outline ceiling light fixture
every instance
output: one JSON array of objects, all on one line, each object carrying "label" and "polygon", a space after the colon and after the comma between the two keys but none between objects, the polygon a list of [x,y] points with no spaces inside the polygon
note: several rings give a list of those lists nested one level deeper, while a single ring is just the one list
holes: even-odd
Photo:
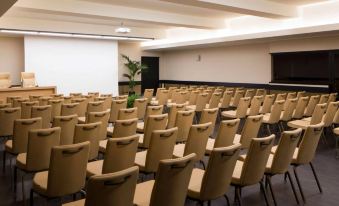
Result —
[{"label": "ceiling light fixture", "polygon": [[115,30],[116,33],[119,33],[126,34],[131,32],[131,29],[127,27],[126,28],[123,24],[123,22],[122,22],[120,27]]}]

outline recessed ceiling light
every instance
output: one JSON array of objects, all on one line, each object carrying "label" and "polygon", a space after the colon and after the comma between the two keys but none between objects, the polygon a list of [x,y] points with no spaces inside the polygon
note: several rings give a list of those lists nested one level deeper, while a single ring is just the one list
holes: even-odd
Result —
[{"label": "recessed ceiling light", "polygon": [[124,27],[123,23],[121,23],[121,26],[114,31],[117,33],[123,33],[124,34],[132,32],[131,31],[131,29],[127,27]]}]

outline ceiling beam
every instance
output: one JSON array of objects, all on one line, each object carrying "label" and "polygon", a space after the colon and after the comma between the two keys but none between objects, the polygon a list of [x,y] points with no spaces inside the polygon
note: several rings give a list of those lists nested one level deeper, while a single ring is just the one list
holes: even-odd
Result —
[{"label": "ceiling beam", "polygon": [[6,14],[7,10],[11,8],[17,1],[18,0],[1,0],[0,3],[0,18],[5,12]]},{"label": "ceiling beam", "polygon": [[196,28],[208,29],[225,28],[226,26],[224,19],[202,17],[178,14],[144,9],[135,8],[124,6],[119,6],[107,4],[103,4],[81,1],[57,0],[24,0],[18,2],[14,7],[33,10],[31,11],[39,12],[57,14],[63,14],[86,17],[109,19],[130,20],[153,24],[172,26]]},{"label": "ceiling beam", "polygon": [[292,6],[287,4],[279,3],[266,0],[207,0],[160,0],[163,1],[193,6],[212,9],[244,14],[249,15],[264,17],[273,18],[279,18],[294,17],[298,16],[298,10],[296,6]]}]

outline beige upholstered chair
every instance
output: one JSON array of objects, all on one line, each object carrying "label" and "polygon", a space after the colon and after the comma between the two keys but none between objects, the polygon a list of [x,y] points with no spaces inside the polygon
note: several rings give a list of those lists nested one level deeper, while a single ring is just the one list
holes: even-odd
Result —
[{"label": "beige upholstered chair", "polygon": [[160,89],[159,91],[158,89],[156,96],[156,100],[152,100],[150,103],[152,104],[150,105],[166,105],[167,103],[168,98],[169,94],[169,91],[164,89]]},{"label": "beige upholstered chair", "polygon": [[14,99],[20,99],[23,97],[19,96],[7,96],[6,98],[6,102],[9,103],[14,107]]},{"label": "beige upholstered chair", "polygon": [[233,119],[231,120],[227,120],[221,121],[217,135],[215,139],[209,138],[207,143],[205,155],[210,155],[213,149],[216,148],[223,147],[227,147],[233,145],[233,142],[240,123],[240,119]]},{"label": "beige upholstered chair", "polygon": [[173,128],[175,125],[176,118],[178,110],[179,111],[181,111],[185,110],[185,104],[175,104],[177,103],[174,104],[170,107],[168,115],[168,119],[167,128]]},{"label": "beige upholstered chair", "polygon": [[221,99],[219,106],[220,109],[224,110],[230,107],[231,100],[233,95],[233,91],[225,91],[222,98]]},{"label": "beige upholstered chair", "polygon": [[148,149],[150,143],[152,134],[154,130],[164,130],[166,127],[168,116],[167,114],[163,114],[161,115],[152,115],[148,117],[147,124],[145,125],[145,129],[144,134],[141,134],[139,140],[139,147]]},{"label": "beige upholstered chair", "polygon": [[309,101],[305,110],[304,116],[308,117],[312,116],[312,115],[317,104],[319,103],[320,97],[319,95],[314,95],[316,96],[311,96]]},{"label": "beige upholstered chair", "polygon": [[285,93],[278,93],[275,100],[276,101],[286,100],[287,94]]},{"label": "beige upholstered chair", "polygon": [[180,206],[184,205],[187,193],[189,183],[191,176],[194,163],[195,154],[191,154],[182,158],[163,160],[160,161],[158,170],[155,180],[146,181],[137,185],[134,198],[134,204],[138,205],[163,206]]},{"label": "beige upholstered chair", "polygon": [[82,93],[77,92],[73,92],[68,95],[75,98],[80,98],[82,95]]},{"label": "beige upholstered chair", "polygon": [[298,205],[299,202],[291,176],[288,170],[292,160],[294,152],[296,148],[300,138],[302,131],[300,128],[292,131],[286,131],[281,134],[281,137],[278,145],[275,149],[275,154],[270,154],[268,161],[266,165],[265,176],[273,198],[275,205],[277,205],[277,203],[273,189],[271,178],[276,175],[281,174],[285,174],[285,177],[288,177],[295,197]]},{"label": "beige upholstered chair", "polygon": [[198,200],[203,206],[203,202],[208,201],[208,204],[211,205],[211,201],[220,197],[224,196],[229,206],[229,200],[226,194],[230,185],[235,165],[239,156],[240,150],[240,144],[232,145],[228,147],[222,147],[213,149],[211,153],[208,165],[205,171],[197,168],[193,169],[192,174],[188,188],[188,197],[191,199]]},{"label": "beige upholstered chair", "polygon": [[261,138],[253,138],[250,144],[246,157],[243,161],[237,160],[235,168],[232,177],[231,183],[235,188],[235,195],[236,199],[241,206],[241,192],[242,188],[247,186],[254,185],[260,183],[261,190],[262,190],[266,201],[266,205],[269,205],[266,194],[265,187],[262,180],[264,175],[265,170],[272,146],[274,141],[275,135],[270,135],[272,136]]},{"label": "beige upholstered chair", "polygon": [[190,94],[189,100],[188,101],[188,105],[195,105],[197,101],[197,98],[200,92],[198,91],[192,91]]},{"label": "beige upholstered chair", "polygon": [[[283,111],[281,112],[279,126],[282,131],[286,130],[285,129],[285,124],[292,119],[293,113],[295,113],[298,101],[299,102],[297,98],[294,99],[290,99],[286,100],[286,101],[285,105],[287,105],[287,108]],[[303,115],[303,110],[301,114]],[[297,110],[300,111],[302,110]],[[299,100],[301,100],[300,98]]]},{"label": "beige upholstered chair", "polygon": [[17,108],[6,108],[0,109],[0,136],[1,138],[5,138],[9,137],[13,135],[14,122],[16,119],[20,119],[21,115],[21,108],[19,107],[15,107]]},{"label": "beige upholstered chair", "polygon": [[87,198],[80,200],[62,205],[64,206],[92,206],[96,205],[105,206],[133,206],[133,200],[135,192],[136,185],[138,178],[138,167],[135,166],[113,173],[95,176],[92,177],[88,180],[86,197]]},{"label": "beige upholstered chair", "polygon": [[13,102],[12,107],[21,107],[21,104],[24,102],[29,102],[29,98],[16,98],[12,100]]},{"label": "beige upholstered chair", "polygon": [[12,87],[11,86],[10,73],[6,72],[6,73],[4,72],[2,73],[0,73],[0,87],[1,89],[6,88]]},{"label": "beige upholstered chair", "polygon": [[327,108],[326,112],[323,117],[322,120],[323,124],[324,122],[324,127],[328,127],[332,126],[332,124],[333,122],[339,107],[339,101],[335,102],[330,102]]},{"label": "beige upholstered chair", "polygon": [[295,111],[294,110],[292,118],[295,119],[300,119],[304,116],[305,112],[305,110],[309,101],[309,97],[300,97],[298,100]]},{"label": "beige upholstered chair", "polygon": [[248,97],[253,98],[253,97],[255,94],[255,90],[253,89],[247,89],[245,93],[244,97]]},{"label": "beige upholstered chair", "polygon": [[266,90],[264,89],[257,89],[256,92],[255,96],[265,96],[266,94]]},{"label": "beige upholstered chair", "polygon": [[61,116],[77,115],[80,105],[79,103],[75,103],[65,104],[66,103],[62,104],[61,111]]},{"label": "beige upholstered chair", "polygon": [[67,104],[71,104],[72,98],[74,97],[68,96],[64,96],[64,99],[63,97],[64,102],[62,103]]},{"label": "beige upholstered chair", "polygon": [[210,136],[211,135],[213,135],[214,129],[217,119],[217,117],[219,110],[218,108],[214,108],[212,109],[204,109],[202,112],[201,117],[199,121],[199,124],[203,124],[206,123],[211,122]]},{"label": "beige upholstered chair", "polygon": [[133,135],[133,136],[118,138],[111,138],[107,141],[107,145],[105,155],[103,160],[94,161],[87,164],[87,177],[90,177],[94,175],[98,175],[116,172],[126,169],[133,166],[135,160],[138,144],[139,135]]},{"label": "beige upholstered chair", "polygon": [[219,106],[220,100],[222,96],[222,93],[213,93],[210,100],[208,105],[206,105],[206,108],[211,108],[209,109],[218,108]]},{"label": "beige upholstered chair", "polygon": [[57,100],[65,98],[64,97],[64,95],[62,94],[51,94],[53,95],[49,95],[51,96],[53,100]]},{"label": "beige upholstered chair", "polygon": [[172,128],[165,130],[153,130],[149,142],[149,146],[147,150],[137,153],[135,159],[135,163],[139,168],[141,172],[146,173],[156,173],[157,171],[160,160],[167,159],[171,159],[173,152],[178,133],[178,128]]},{"label": "beige upholstered chair", "polygon": [[25,87],[35,87],[36,85],[35,73],[27,72],[21,72],[21,78],[22,86]]},{"label": "beige upholstered chair", "polygon": [[322,120],[324,114],[326,110],[327,104],[328,103],[323,103],[325,104],[317,104],[315,109],[313,113],[311,118],[306,118],[299,120],[295,120],[288,122],[288,126],[292,128],[300,128],[305,129],[308,127],[306,126],[312,125],[319,124]]},{"label": "beige upholstered chair", "polygon": [[296,99],[297,98],[298,99],[302,97],[305,97],[306,95],[306,91],[300,91],[298,92],[297,93]]},{"label": "beige upholstered chair", "polygon": [[180,90],[178,91],[173,94],[171,101],[169,98],[168,102],[169,101],[171,102],[167,103],[167,107],[168,105],[169,107],[174,103],[178,104],[182,104],[186,102],[186,98],[188,94],[188,91],[182,91]]},{"label": "beige upholstered chair", "polygon": [[338,93],[330,93],[328,101],[328,105],[330,102],[335,102],[337,98]]},{"label": "beige upholstered chair", "polygon": [[112,98],[114,96],[111,94],[100,94],[100,97],[108,97]]},{"label": "beige upholstered chair", "polygon": [[31,118],[31,110],[33,106],[38,106],[39,104],[40,103],[36,101],[34,102],[22,102],[21,105],[21,117],[22,119],[26,119]]},{"label": "beige upholstered chair", "polygon": [[87,94],[95,97],[99,97],[100,95],[100,93],[98,92],[88,92]]},{"label": "beige upholstered chair", "polygon": [[120,100],[127,100],[128,96],[129,95],[120,95],[118,96],[117,96],[113,99]]},{"label": "beige upholstered chair", "polygon": [[118,114],[120,109],[124,109],[127,108],[127,100],[125,99],[121,100],[113,100],[111,106],[110,117],[109,121],[110,123],[114,123],[117,119],[118,121]]},{"label": "beige upholstered chair", "polygon": [[147,124],[148,118],[149,116],[154,115],[160,115],[164,112],[163,111],[164,106],[162,105],[158,106],[148,106],[146,110],[146,114],[145,117],[144,122],[138,122],[137,127],[137,131],[141,133],[145,132],[144,131],[145,125]]},{"label": "beige upholstered chair", "polygon": [[237,107],[239,103],[240,99],[244,97],[245,91],[243,90],[236,90],[234,94],[234,96],[231,101],[230,106],[233,107]]},{"label": "beige upholstered chair", "polygon": [[48,105],[51,105],[51,116],[52,120],[53,120],[55,116],[60,116],[61,114],[61,108],[64,100],[62,99],[51,99],[53,100],[49,100]]},{"label": "beige upholstered chair", "polygon": [[233,110],[225,111],[221,113],[222,117],[227,118],[245,118],[246,116],[247,111],[251,100],[250,97],[242,97],[244,98],[240,98],[238,105],[236,110]]},{"label": "beige upholstered chair", "polygon": [[149,104],[151,101],[153,97],[154,89],[145,89],[143,96],[145,98],[147,98],[147,103]]},{"label": "beige upholstered chair", "polygon": [[287,94],[286,100],[291,99],[297,98],[297,93],[295,92],[291,92]]},{"label": "beige upholstered chair", "polygon": [[88,141],[90,142],[90,150],[88,158],[88,160],[93,160],[97,158],[99,150],[99,134],[101,123],[102,122],[95,122],[97,123],[80,124],[76,124],[75,128],[74,139],[74,144]]},{"label": "beige upholstered chair", "polygon": [[[14,168],[14,189],[16,192],[17,178],[17,169],[18,169],[24,172],[31,173],[38,172],[49,169],[50,160],[50,156],[52,147],[59,145],[60,141],[60,135],[61,129],[58,127],[54,128],[42,129],[31,130],[29,131],[27,149],[27,153],[19,153],[16,159],[16,164]],[[25,175],[22,175],[22,186],[23,200],[26,201],[25,191],[24,187],[25,179]]]},{"label": "beige upholstered chair", "polygon": [[113,100],[112,97],[96,97],[95,96],[94,101],[101,101],[105,102],[103,104],[103,109],[106,110],[107,110],[111,108],[112,100]]},{"label": "beige upholstered chair", "polygon": [[233,143],[235,144],[240,143],[242,148],[248,148],[250,145],[252,139],[258,137],[259,131],[263,120],[263,116],[262,115],[259,115],[255,116],[250,116],[246,118],[245,124],[240,135],[239,134],[235,134],[234,140]]},{"label": "beige upholstered chair", "polygon": [[11,104],[9,103],[4,103],[0,104],[0,109],[11,108]]},{"label": "beige upholstered chair", "polygon": [[137,114],[138,116],[138,111],[136,107],[132,108],[130,108],[120,109],[118,113],[118,120],[124,120],[133,119],[138,117]]},{"label": "beige upholstered chair", "polygon": [[175,127],[179,128],[178,129],[178,134],[177,141],[178,143],[185,142],[187,139],[190,128],[191,127],[193,123],[193,119],[195,114],[195,112],[191,110],[187,110],[189,111],[178,111],[177,114],[175,123]]},{"label": "beige upholstered chair", "polygon": [[55,116],[53,120],[52,127],[60,127],[61,129],[60,141],[60,145],[66,145],[73,144],[75,127],[78,121],[78,116],[76,115],[71,115],[67,116]]},{"label": "beige upholstered chair", "polygon": [[206,108],[206,104],[207,104],[209,100],[208,97],[208,93],[200,93],[200,95],[199,93],[197,97],[196,104],[194,105],[188,105],[187,108],[188,109],[194,110],[199,113],[204,109]]},{"label": "beige upholstered chair", "polygon": [[328,103],[329,98],[329,94],[322,94],[320,97],[319,104],[321,104]]},{"label": "beige upholstered chair", "polygon": [[268,134],[272,134],[271,133],[270,125],[274,125],[279,123],[282,111],[283,111],[284,103],[285,105],[285,100],[281,100],[279,101],[275,101],[275,103],[273,104],[271,113],[266,113],[263,117],[263,122],[266,126],[267,128]]},{"label": "beige upholstered chair", "polygon": [[92,123],[101,122],[100,128],[99,130],[99,134],[98,136],[99,140],[105,140],[107,137],[107,131],[108,123],[109,119],[110,111],[104,111],[100,112],[92,112],[88,113],[86,121],[86,123]]},{"label": "beige upholstered chair", "polygon": [[52,100],[53,98],[49,96],[43,96],[39,98],[39,105],[42,106],[48,105],[49,100]]},{"label": "beige upholstered chair", "polygon": [[92,102],[88,102],[86,113],[87,114],[91,113],[92,112],[100,112],[105,111],[104,106],[104,101],[96,101]]},{"label": "beige upholstered chair", "polygon": [[41,129],[42,125],[42,120],[39,116],[39,118],[25,119],[17,119],[14,121],[13,138],[12,140],[7,140],[5,143],[5,148],[3,156],[3,169],[5,172],[6,158],[6,154],[8,153],[12,155],[16,156],[20,153],[26,153],[27,151],[28,135],[30,130],[37,129]]},{"label": "beige upholstered chair", "polygon": [[75,98],[70,101],[73,103],[78,103],[79,105],[77,109],[77,113],[76,114],[80,117],[85,117],[86,115],[87,106],[88,102],[88,99],[84,98]]},{"label": "beige upholstered chair", "polygon": [[50,128],[51,126],[51,112],[52,107],[49,105],[45,106],[32,106],[31,111],[31,117],[33,118],[37,117],[41,117],[42,119],[42,128]]},{"label": "beige upholstered chair", "polygon": [[31,101],[39,101],[39,99],[43,96],[41,95],[29,95],[30,102]]},{"label": "beige upholstered chair", "polygon": [[264,98],[263,96],[254,96],[251,101],[250,106],[247,110],[246,115],[252,116],[254,115],[258,115],[260,110],[260,108],[263,102]]},{"label": "beige upholstered chair", "polygon": [[270,113],[271,112],[271,108],[274,102],[275,98],[275,94],[270,94],[272,95],[266,95],[264,99],[263,104],[260,108],[259,113],[262,114]]},{"label": "beige upholstered chair", "polygon": [[34,193],[40,194],[41,196],[49,198],[60,198],[67,195],[71,195],[80,192],[84,188],[86,179],[86,169],[88,157],[89,155],[90,145],[89,141],[77,144],[60,146],[56,146],[52,148],[50,162],[49,171],[40,172],[35,174],[33,180],[33,185],[30,194],[30,205],[33,205],[33,198]]},{"label": "beige upholstered chair", "polygon": [[143,120],[145,116],[147,105],[147,99],[145,98],[141,98],[139,99],[135,99],[134,103],[134,107],[137,108],[137,118],[141,120]]}]

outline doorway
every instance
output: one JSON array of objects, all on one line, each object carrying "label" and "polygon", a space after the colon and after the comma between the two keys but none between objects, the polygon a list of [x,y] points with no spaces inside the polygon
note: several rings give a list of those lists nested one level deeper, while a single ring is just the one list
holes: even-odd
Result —
[{"label": "doorway", "polygon": [[142,58],[141,56],[141,63],[147,65],[148,67],[149,68],[143,71],[142,70],[141,81],[141,92],[144,93],[144,90],[147,89],[154,89],[155,92],[158,87],[159,87],[159,57],[147,57],[143,56]]}]

